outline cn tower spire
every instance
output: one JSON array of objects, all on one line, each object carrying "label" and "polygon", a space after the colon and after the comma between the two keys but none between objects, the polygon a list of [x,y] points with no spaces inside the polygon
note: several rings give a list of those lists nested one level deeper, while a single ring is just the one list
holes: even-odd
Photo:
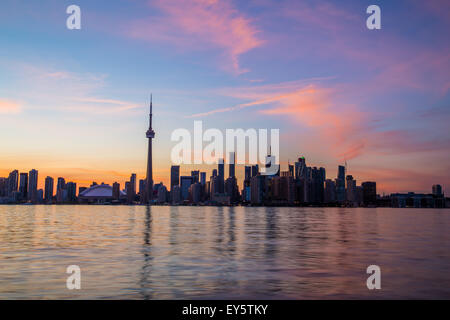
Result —
[{"label": "cn tower spire", "polygon": [[152,94],[151,92],[150,101],[150,112],[149,117],[150,115],[149,120],[149,129],[152,129]]},{"label": "cn tower spire", "polygon": [[148,140],[148,149],[147,168],[146,185],[145,198],[143,199],[143,203],[147,203],[152,200],[153,196],[153,177],[152,154],[152,140],[155,136],[155,132],[152,128],[152,95],[151,93],[150,100],[150,105],[149,124],[149,128],[146,133],[146,136]]}]

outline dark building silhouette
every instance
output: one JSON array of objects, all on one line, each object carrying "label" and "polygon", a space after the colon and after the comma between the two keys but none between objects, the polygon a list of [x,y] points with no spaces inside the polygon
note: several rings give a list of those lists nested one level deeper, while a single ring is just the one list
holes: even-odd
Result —
[{"label": "dark building silhouette", "polygon": [[54,180],[52,177],[48,176],[47,176],[45,180],[45,190],[44,199],[46,203],[51,203],[53,199],[54,184]]},{"label": "dark building silhouette", "polygon": [[200,171],[198,170],[193,170],[195,171],[191,171],[191,175],[193,179],[193,183],[199,183],[200,177]]},{"label": "dark building silhouette", "polygon": [[442,190],[442,186],[438,184],[432,186],[432,194],[436,196],[443,196]]},{"label": "dark building silhouette", "polygon": [[13,194],[14,193],[18,191],[18,188],[19,174],[18,170],[14,170],[9,174],[8,181],[8,188],[7,192],[8,196],[12,196]]},{"label": "dark building silhouette", "polygon": [[116,182],[114,182],[112,186],[112,196],[113,200],[119,200],[121,195],[120,188],[120,184]]},{"label": "dark building silhouette", "polygon": [[377,199],[376,182],[364,182],[361,184],[362,188],[363,195],[362,197],[362,201],[365,206],[371,205],[375,205],[377,201]]},{"label": "dark building silhouette", "polygon": [[229,177],[235,177],[235,152],[230,152],[229,157]]},{"label": "dark building silhouette", "polygon": [[38,199],[37,189],[38,181],[38,171],[34,169],[32,169],[29,173],[28,193],[29,201],[30,199],[32,203],[37,203]]},{"label": "dark building silhouette", "polygon": [[28,173],[20,173],[20,180],[19,187],[19,191],[21,194],[22,199],[26,200],[27,198],[28,200]]},{"label": "dark building silhouette", "polygon": [[189,188],[193,183],[193,177],[191,176],[181,176],[180,181],[180,186],[181,200],[188,200],[189,198]]},{"label": "dark building silhouette", "polygon": [[61,177],[58,177],[57,184],[57,194],[60,190],[65,189],[65,179]]},{"label": "dark building silhouette", "polygon": [[259,171],[259,166],[257,165],[253,165],[251,168],[251,177],[253,177],[257,175],[258,175]]},{"label": "dark building silhouette", "polygon": [[180,182],[180,166],[178,165],[175,165],[171,166],[171,175],[170,190],[172,191],[174,186],[179,186]]},{"label": "dark building silhouette", "polygon": [[345,201],[346,200],[346,196],[345,177],[346,171],[344,166],[338,166],[338,175],[336,181],[336,200],[341,203]]},{"label": "dark building silhouette", "polygon": [[218,184],[219,192],[217,193],[224,193],[224,159],[219,159],[218,164]]}]

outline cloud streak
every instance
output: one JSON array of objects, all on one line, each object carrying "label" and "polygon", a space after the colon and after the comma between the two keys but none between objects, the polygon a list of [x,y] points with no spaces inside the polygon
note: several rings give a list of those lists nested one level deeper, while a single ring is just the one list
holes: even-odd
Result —
[{"label": "cloud streak", "polygon": [[221,67],[236,74],[241,74],[250,70],[240,67],[239,57],[249,51],[262,45],[264,41],[259,36],[260,31],[252,25],[252,21],[234,7],[230,1],[208,0],[160,0],[148,2],[150,6],[156,7],[162,14],[161,16],[152,16],[146,19],[133,22],[127,33],[131,37],[152,41],[166,42],[182,48],[189,48],[194,51],[203,48],[214,48],[222,50],[222,58]]}]

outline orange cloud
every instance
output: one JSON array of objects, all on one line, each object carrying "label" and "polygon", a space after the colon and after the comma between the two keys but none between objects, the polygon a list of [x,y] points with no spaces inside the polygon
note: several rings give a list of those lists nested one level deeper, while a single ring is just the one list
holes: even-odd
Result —
[{"label": "orange cloud", "polygon": [[0,100],[0,114],[13,114],[18,113],[21,111],[21,107],[19,103],[9,100],[2,100],[4,99]]},{"label": "orange cloud", "polygon": [[267,106],[260,113],[272,116],[287,116],[289,120],[301,124],[306,128],[311,129],[317,133],[321,144],[329,145],[329,149],[338,159],[349,159],[359,156],[362,152],[366,145],[367,127],[365,123],[367,115],[358,110],[354,107],[346,104],[336,98],[338,90],[319,86],[315,84],[305,85],[303,80],[272,85],[267,85],[256,87],[232,89],[223,92],[223,94],[252,101],[225,108],[217,109],[189,116],[190,117],[202,117],[225,112],[234,112],[243,109],[256,106]]},{"label": "orange cloud", "polygon": [[210,47],[222,49],[226,60],[226,69],[230,66],[235,73],[239,74],[249,71],[240,67],[239,56],[263,44],[262,40],[257,37],[259,31],[251,25],[251,20],[235,9],[229,1],[207,0],[159,0],[151,3],[163,12],[163,17],[154,17],[134,23],[128,34],[134,37],[149,40],[158,40],[173,43],[184,48],[188,47],[195,50],[201,47]]},{"label": "orange cloud", "polygon": [[361,124],[364,120],[362,113],[351,107],[334,103],[333,99],[334,89],[322,88],[315,85],[309,85],[307,87],[294,91],[283,96],[279,101],[279,106],[268,109],[262,110],[261,113],[269,115],[284,115],[295,121],[318,131],[322,143],[329,145],[330,149],[335,155],[341,159],[349,159],[357,157],[363,151],[365,144],[365,138],[361,133],[362,131]]}]

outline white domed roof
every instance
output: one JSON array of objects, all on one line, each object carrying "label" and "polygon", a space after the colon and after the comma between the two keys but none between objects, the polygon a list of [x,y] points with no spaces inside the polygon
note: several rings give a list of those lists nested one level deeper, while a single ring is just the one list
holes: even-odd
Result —
[{"label": "white domed roof", "polygon": [[[106,184],[102,184],[100,185],[96,185],[89,188],[85,190],[79,194],[79,197],[104,198],[108,198],[110,197],[112,198],[113,189],[110,185]],[[120,191],[120,195],[121,197],[127,195],[122,191]]]}]

